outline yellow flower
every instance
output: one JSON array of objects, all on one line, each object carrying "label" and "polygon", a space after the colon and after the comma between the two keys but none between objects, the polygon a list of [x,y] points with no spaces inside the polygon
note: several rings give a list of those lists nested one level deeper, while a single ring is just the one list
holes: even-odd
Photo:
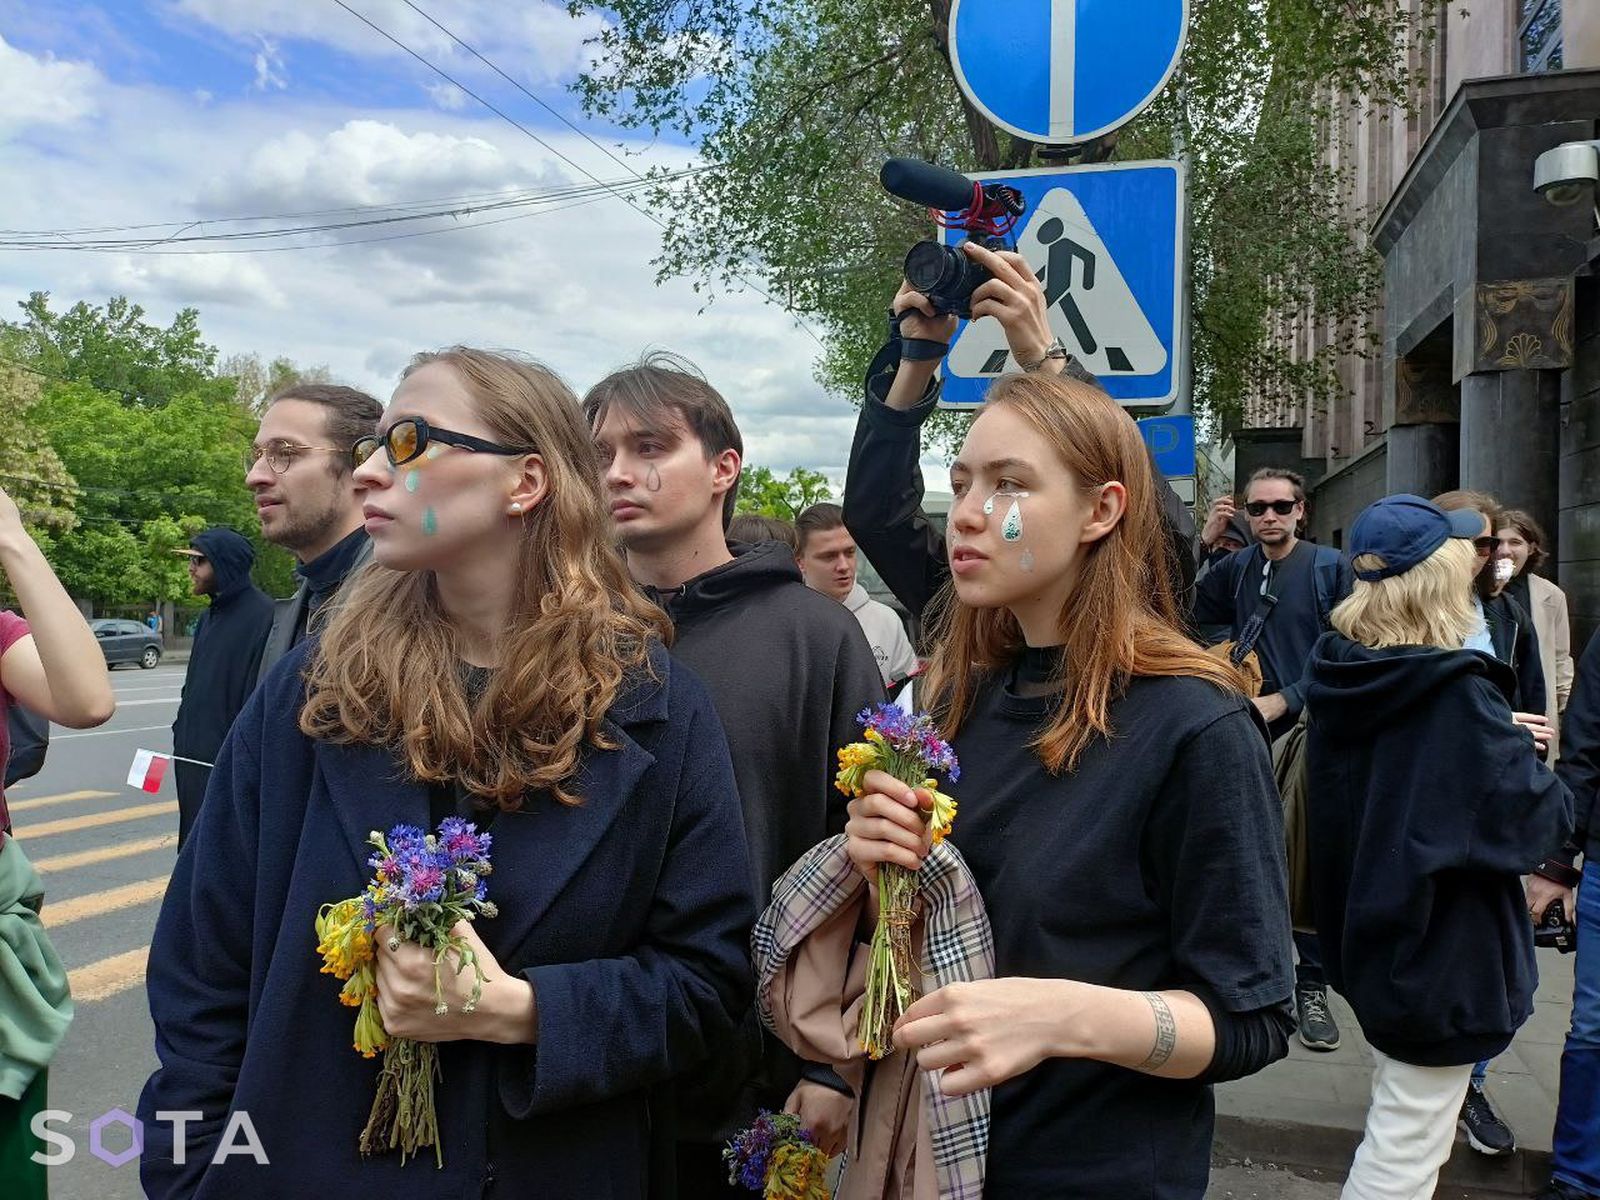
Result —
[{"label": "yellow flower", "polygon": [[876,746],[866,743],[850,743],[836,752],[840,768],[835,783],[837,790],[849,796],[859,796],[863,794],[862,780],[867,770],[880,764],[880,752]]},{"label": "yellow flower", "polygon": [[318,939],[317,952],[325,961],[320,971],[347,980],[358,967],[373,960],[372,939],[366,930],[362,901],[357,897],[334,904],[324,905],[317,916],[315,924]]},{"label": "yellow flower", "polygon": [[956,799],[939,791],[936,786],[936,781],[930,779],[924,782],[924,788],[933,795],[933,807],[930,814],[930,824],[933,843],[938,844],[945,840],[952,828],[958,806]]},{"label": "yellow flower", "polygon": [[865,731],[864,735],[868,741],[880,744],[884,744],[885,740],[882,735],[877,729],[869,728]]},{"label": "yellow flower", "polygon": [[376,996],[375,972],[370,964],[364,964],[354,970],[339,996],[340,1003],[350,1007],[357,1007],[368,999]]},{"label": "yellow flower", "polygon": [[388,1047],[388,1038],[375,1000],[370,997],[362,1001],[355,1025],[353,1047],[366,1058],[371,1058]]},{"label": "yellow flower", "polygon": [[829,1200],[830,1192],[827,1181],[828,1157],[817,1147],[801,1142],[782,1142],[774,1148],[770,1157],[764,1193],[766,1200]]}]

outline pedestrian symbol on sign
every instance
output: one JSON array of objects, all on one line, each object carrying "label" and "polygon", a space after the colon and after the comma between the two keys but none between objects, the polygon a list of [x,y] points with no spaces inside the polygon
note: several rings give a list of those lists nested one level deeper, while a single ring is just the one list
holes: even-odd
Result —
[{"label": "pedestrian symbol on sign", "polygon": [[[1060,186],[1049,191],[1034,210],[1016,245],[1043,285],[1052,330],[1089,371],[1101,376],[1156,374],[1165,367],[1169,355],[1074,193]],[[1006,370],[1010,352],[998,321],[987,319],[966,323],[953,346],[947,365],[953,375],[972,378],[997,376]]]}]

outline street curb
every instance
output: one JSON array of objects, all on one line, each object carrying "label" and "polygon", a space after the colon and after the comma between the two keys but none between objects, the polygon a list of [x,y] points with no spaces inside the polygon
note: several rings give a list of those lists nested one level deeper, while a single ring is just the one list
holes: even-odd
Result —
[{"label": "street curb", "polygon": [[[1361,1131],[1335,1127],[1225,1115],[1217,1115],[1213,1151],[1240,1160],[1248,1159],[1323,1171],[1343,1180],[1362,1136]],[[1454,1151],[1440,1174],[1439,1185],[1466,1188],[1497,1195],[1530,1196],[1549,1181],[1551,1165],[1550,1152],[1521,1149],[1503,1158],[1491,1158],[1475,1153],[1459,1138]]]}]

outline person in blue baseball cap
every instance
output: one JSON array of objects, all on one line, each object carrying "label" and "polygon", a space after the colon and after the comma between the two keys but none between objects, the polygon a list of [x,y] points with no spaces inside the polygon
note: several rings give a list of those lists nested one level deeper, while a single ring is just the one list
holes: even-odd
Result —
[{"label": "person in blue baseball cap", "polygon": [[1349,552],[1356,583],[1312,653],[1308,691],[1306,821],[1313,903],[1330,983],[1348,999],[1374,1052],[1375,1067],[1365,1132],[1341,1196],[1347,1200],[1431,1195],[1450,1148],[1475,1063],[1502,1052],[1531,1013],[1538,972],[1521,880],[1572,827],[1571,793],[1542,763],[1530,732],[1512,720],[1512,670],[1492,656],[1464,646],[1478,622],[1470,590],[1484,517],[1472,510],[1448,512],[1421,497],[1397,494],[1369,506],[1351,526]]}]

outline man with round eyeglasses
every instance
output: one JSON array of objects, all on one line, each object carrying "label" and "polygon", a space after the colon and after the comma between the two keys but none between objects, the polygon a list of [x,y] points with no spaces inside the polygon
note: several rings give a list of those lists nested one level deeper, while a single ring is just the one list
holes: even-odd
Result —
[{"label": "man with round eyeglasses", "polygon": [[292,597],[279,601],[260,667],[262,676],[313,628],[325,603],[334,595],[345,578],[370,558],[371,545],[363,526],[360,498],[354,487],[352,450],[358,440],[371,435],[384,409],[375,398],[356,389],[334,384],[293,384],[270,397],[247,459],[246,483],[254,494],[263,537],[295,554],[300,585]]}]

